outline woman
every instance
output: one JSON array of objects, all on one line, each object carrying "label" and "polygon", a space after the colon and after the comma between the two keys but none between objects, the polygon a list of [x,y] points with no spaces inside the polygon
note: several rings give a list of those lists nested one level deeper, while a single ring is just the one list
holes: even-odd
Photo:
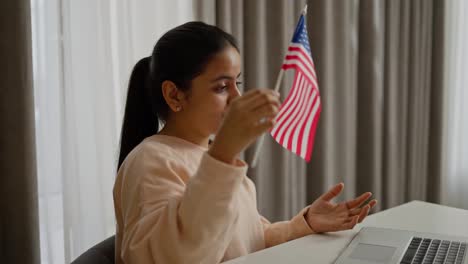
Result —
[{"label": "woman", "polygon": [[[256,205],[256,194],[254,184],[246,176],[247,164],[238,157],[258,136],[272,128],[280,104],[278,94],[268,89],[252,89],[241,96],[238,90],[241,61],[235,38],[216,27],[199,22],[190,22],[170,30],[156,43],[151,57],[144,58],[137,63],[131,75],[122,131],[118,174],[114,188],[114,202],[117,221],[116,246],[116,263],[217,263],[269,247],[310,234],[350,229],[366,217],[375,200],[366,205],[361,206],[372,194],[366,193],[353,200],[338,204],[330,202],[343,188],[343,184],[338,184],[291,220],[272,224],[258,213]],[[158,120],[162,120],[165,124],[159,132]],[[210,143],[210,137],[214,133],[216,138]]]}]

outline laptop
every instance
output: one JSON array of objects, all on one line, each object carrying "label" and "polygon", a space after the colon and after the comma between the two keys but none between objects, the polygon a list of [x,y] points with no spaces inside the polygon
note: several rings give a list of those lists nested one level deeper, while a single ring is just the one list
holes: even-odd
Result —
[{"label": "laptop", "polygon": [[335,264],[386,264],[403,263],[401,264],[419,263],[424,264],[429,263],[440,264],[444,263],[459,264],[468,264],[467,249],[468,237],[461,237],[409,231],[372,227],[363,227],[347,247],[336,260]]}]

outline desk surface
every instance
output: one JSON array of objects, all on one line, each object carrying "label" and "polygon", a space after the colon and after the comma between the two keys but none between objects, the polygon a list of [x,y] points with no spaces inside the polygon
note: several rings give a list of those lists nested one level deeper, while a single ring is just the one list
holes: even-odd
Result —
[{"label": "desk surface", "polygon": [[266,264],[277,263],[299,264],[310,263],[333,263],[338,256],[363,226],[369,226],[409,230],[421,232],[427,232],[468,237],[468,210],[454,208],[418,201],[414,201],[369,216],[352,230],[326,234],[315,234],[292,241],[245,256],[226,262],[230,264],[241,263],[249,264],[250,263]]}]

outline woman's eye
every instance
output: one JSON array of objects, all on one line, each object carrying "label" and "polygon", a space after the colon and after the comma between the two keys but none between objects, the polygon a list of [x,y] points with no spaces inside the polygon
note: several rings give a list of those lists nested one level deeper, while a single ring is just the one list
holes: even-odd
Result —
[{"label": "woman's eye", "polygon": [[[216,90],[215,88],[216,92],[221,92],[219,93],[227,91],[232,84],[220,84],[221,85],[216,88]],[[238,81],[236,83],[235,81],[236,87],[237,87],[243,84],[241,83],[243,82]]]},{"label": "woman's eye", "polygon": [[228,86],[226,85],[224,86],[219,87],[215,90],[218,92],[223,92],[227,90],[228,88]]}]

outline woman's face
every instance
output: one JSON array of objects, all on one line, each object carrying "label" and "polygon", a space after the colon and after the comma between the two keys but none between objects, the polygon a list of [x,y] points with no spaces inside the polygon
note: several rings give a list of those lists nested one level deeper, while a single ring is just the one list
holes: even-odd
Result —
[{"label": "woman's face", "polygon": [[215,55],[209,62],[201,74],[192,80],[190,94],[184,102],[182,114],[185,122],[190,124],[190,128],[196,131],[201,135],[208,136],[217,132],[222,122],[222,120],[230,101],[240,95],[237,85],[240,74],[241,63],[240,56],[237,50],[231,46],[229,46]]}]

